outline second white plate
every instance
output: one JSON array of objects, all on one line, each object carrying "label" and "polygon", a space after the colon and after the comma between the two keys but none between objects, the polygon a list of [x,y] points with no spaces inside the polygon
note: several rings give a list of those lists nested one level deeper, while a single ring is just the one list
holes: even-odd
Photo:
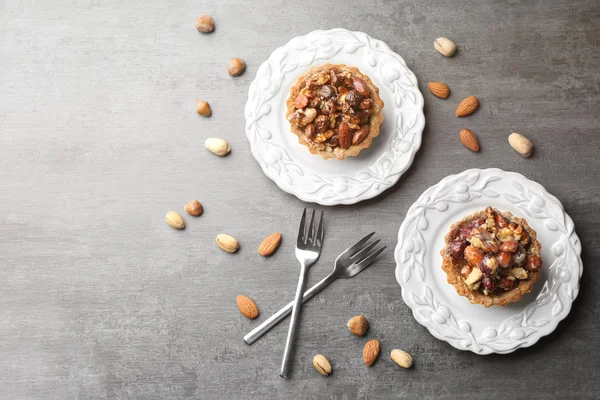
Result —
[{"label": "second white plate", "polygon": [[[326,205],[351,204],[374,197],[394,185],[411,164],[421,142],[421,137],[425,122],[423,111],[423,98],[418,88],[416,77],[407,67],[403,59],[384,43],[361,32],[353,32],[343,29],[335,29],[327,31],[316,31],[295,38],[282,47],[275,50],[259,68],[255,79],[250,86],[245,110],[247,135],[253,155],[266,175],[274,181],[282,190],[295,195],[302,200]],[[380,134],[369,148],[362,151],[358,157],[351,157],[345,160],[323,160],[317,155],[312,155],[306,147],[298,143],[297,137],[290,132],[289,122],[285,119],[286,109],[285,104],[291,87],[299,77],[311,67],[327,63],[354,65],[371,78],[380,91],[380,95],[384,103],[384,121],[380,129]]]},{"label": "second white plate", "polygon": [[[543,336],[550,334],[561,320],[567,316],[579,291],[579,282],[582,272],[581,245],[572,220],[564,211],[560,201],[540,185],[519,174],[496,169],[473,169],[448,177],[426,190],[410,208],[399,230],[399,241],[395,252],[397,280],[402,288],[403,301],[412,309],[414,317],[436,337],[461,350],[469,350],[478,354],[509,353],[521,347],[531,346]],[[486,308],[478,304],[472,304],[464,297],[458,295],[454,287],[446,282],[447,277],[441,266],[440,250],[444,247],[444,237],[451,224],[488,205],[511,212],[516,216],[524,218],[535,231],[542,246],[543,263],[540,276],[532,292],[524,296],[520,302],[501,307]]]}]

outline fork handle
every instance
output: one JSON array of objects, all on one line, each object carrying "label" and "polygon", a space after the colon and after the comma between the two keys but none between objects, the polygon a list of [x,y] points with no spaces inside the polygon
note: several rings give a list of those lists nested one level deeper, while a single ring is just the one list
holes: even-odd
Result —
[{"label": "fork handle", "polygon": [[283,355],[280,376],[285,379],[288,375],[293,357],[293,354],[292,354],[296,336],[296,330],[300,318],[302,302],[306,278],[308,271],[308,269],[305,264],[301,264],[301,269],[294,300],[289,328]]},{"label": "fork handle", "polygon": [[[243,338],[246,344],[251,345],[287,317],[292,311],[294,301],[293,300],[270,317],[257,327],[250,332]],[[337,276],[332,272],[304,293],[302,300],[302,304],[305,303],[317,294],[332,282],[337,279]]]}]

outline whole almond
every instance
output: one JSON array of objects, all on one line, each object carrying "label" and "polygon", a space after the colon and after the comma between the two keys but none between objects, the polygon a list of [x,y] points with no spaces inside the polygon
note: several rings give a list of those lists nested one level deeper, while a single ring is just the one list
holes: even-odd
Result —
[{"label": "whole almond", "polygon": [[183,219],[180,214],[175,211],[169,211],[166,215],[165,221],[166,219],[167,224],[176,229],[183,229],[185,228],[185,224]]},{"label": "whole almond", "polygon": [[530,157],[533,151],[533,145],[531,141],[524,136],[518,133],[512,133],[508,139],[509,143],[514,150],[523,157]]},{"label": "whole almond", "polygon": [[210,15],[206,14],[201,16],[196,20],[196,27],[199,32],[205,33],[212,32],[214,29],[214,21],[213,19]]},{"label": "whole almond", "polygon": [[369,324],[367,319],[363,315],[353,317],[348,321],[347,326],[352,333],[358,336],[364,336],[369,328]]},{"label": "whole almond", "polygon": [[477,137],[475,135],[471,130],[467,129],[462,129],[459,134],[460,140],[466,148],[474,152],[479,152],[480,148]]},{"label": "whole almond", "polygon": [[223,250],[229,253],[235,253],[239,248],[239,242],[233,237],[227,234],[218,234],[216,238],[216,242],[218,246]]},{"label": "whole almond", "polygon": [[277,232],[272,234],[263,240],[258,249],[258,253],[262,256],[267,257],[273,254],[279,245],[281,241],[281,233]]},{"label": "whole almond", "polygon": [[395,363],[401,367],[406,368],[411,368],[413,364],[413,360],[410,354],[398,349],[394,349],[391,353],[391,358]]},{"label": "whole almond", "polygon": [[448,86],[442,83],[438,82],[430,82],[428,85],[430,92],[434,95],[439,98],[444,99],[448,98],[450,94],[450,90]]},{"label": "whole almond", "polygon": [[194,200],[190,202],[185,206],[185,210],[189,215],[194,216],[200,216],[203,212],[203,207],[201,203],[197,200]]},{"label": "whole almond", "polygon": [[237,304],[240,311],[246,318],[253,319],[257,318],[259,314],[258,306],[249,298],[243,295],[237,295],[236,300]]},{"label": "whole almond", "polygon": [[224,156],[228,154],[231,150],[229,144],[225,140],[217,138],[208,138],[205,142],[205,147],[210,151],[215,154],[219,156]]},{"label": "whole almond", "polygon": [[448,39],[443,37],[438,37],[440,38],[435,39],[434,44],[435,49],[441,54],[446,57],[450,57],[454,55],[456,51],[456,47],[455,43]]},{"label": "whole almond", "polygon": [[380,352],[380,344],[378,340],[373,339],[368,341],[367,341],[363,349],[363,357],[364,361],[367,366],[371,366],[376,360]]},{"label": "whole almond", "polygon": [[461,101],[456,110],[456,117],[465,117],[472,114],[477,110],[479,106],[479,102],[476,96],[470,96]]},{"label": "whole almond", "polygon": [[320,354],[318,354],[314,356],[313,361],[313,365],[318,372],[325,376],[329,376],[332,372],[332,368],[330,363],[328,359],[324,356]]},{"label": "whole almond", "polygon": [[203,100],[198,99],[197,101],[196,99],[196,110],[198,114],[203,116],[206,117],[210,117],[212,113],[209,103]]}]

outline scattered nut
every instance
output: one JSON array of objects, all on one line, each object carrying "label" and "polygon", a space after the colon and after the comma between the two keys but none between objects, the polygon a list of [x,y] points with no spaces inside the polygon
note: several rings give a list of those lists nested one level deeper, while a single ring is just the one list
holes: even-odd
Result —
[{"label": "scattered nut", "polygon": [[395,363],[401,367],[406,368],[411,368],[413,364],[413,360],[410,354],[398,349],[394,349],[391,353],[391,358]]},{"label": "scattered nut", "polygon": [[239,242],[233,237],[227,234],[218,234],[216,238],[216,242],[219,247],[223,250],[229,253],[235,253],[239,248]]},{"label": "scattered nut", "polygon": [[455,113],[457,117],[464,117],[468,116],[472,114],[477,110],[479,106],[479,102],[476,96],[470,96],[461,101],[461,102],[458,106]]},{"label": "scattered nut", "polygon": [[435,39],[434,44],[435,49],[441,54],[446,57],[450,57],[454,55],[456,51],[456,47],[455,43],[448,39],[443,37],[438,37],[440,38]]},{"label": "scattered nut", "polygon": [[430,82],[428,85],[430,92],[434,95],[439,98],[444,99],[448,98],[450,94],[450,90],[448,86],[442,83],[438,82]]},{"label": "scattered nut", "polygon": [[165,221],[166,219],[167,224],[176,229],[183,229],[185,228],[185,224],[183,219],[180,214],[175,211],[169,211],[166,215]]},{"label": "scattered nut", "polygon": [[277,232],[272,234],[263,240],[258,249],[258,253],[262,256],[267,257],[273,254],[279,245],[281,241],[281,233]]},{"label": "scattered nut", "polygon": [[522,135],[518,133],[512,133],[508,138],[509,143],[514,150],[523,157],[530,157],[533,151],[533,145],[531,141]]},{"label": "scattered nut", "polygon": [[465,147],[470,150],[474,152],[478,152],[480,149],[479,143],[477,138],[473,132],[471,130],[467,129],[462,129],[459,134],[459,136],[460,140]]},{"label": "scattered nut", "polygon": [[212,32],[214,29],[214,21],[213,19],[210,15],[206,14],[201,16],[196,20],[196,29],[200,32],[205,33]]},{"label": "scattered nut", "polygon": [[366,343],[363,349],[363,357],[364,361],[367,366],[371,366],[376,360],[380,352],[380,344],[378,340],[373,339],[366,342]]},{"label": "scattered nut", "polygon": [[210,151],[215,154],[219,156],[225,156],[231,151],[230,147],[226,141],[222,139],[216,138],[210,138],[205,141],[205,147]]},{"label": "scattered nut", "polygon": [[236,300],[237,304],[240,311],[246,318],[253,319],[257,318],[259,314],[258,306],[249,298],[243,295],[237,295]]},{"label": "scattered nut", "polygon": [[208,102],[201,100],[197,99],[199,100],[196,100],[196,112],[200,115],[206,117],[210,117],[212,113],[211,108]]},{"label": "scattered nut", "polygon": [[228,63],[228,71],[229,75],[234,76],[238,76],[242,74],[245,68],[245,63],[242,59],[238,58],[232,58]]},{"label": "scattered nut", "polygon": [[324,356],[320,354],[318,354],[314,356],[313,361],[313,365],[318,372],[325,376],[329,376],[332,372],[332,368],[330,363],[328,359]]},{"label": "scattered nut", "polygon": [[194,200],[190,202],[185,206],[185,210],[189,215],[194,216],[200,216],[203,212],[203,207],[201,203],[197,200]]},{"label": "scattered nut", "polygon": [[369,328],[369,324],[367,319],[363,315],[353,317],[348,321],[347,326],[352,333],[358,336],[364,336]]}]

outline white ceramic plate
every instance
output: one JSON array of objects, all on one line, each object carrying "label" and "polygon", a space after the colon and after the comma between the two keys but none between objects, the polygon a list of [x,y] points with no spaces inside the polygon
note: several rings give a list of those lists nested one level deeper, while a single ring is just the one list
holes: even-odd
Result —
[{"label": "white ceramic plate", "polygon": [[[255,79],[250,86],[245,112],[246,120],[246,133],[251,146],[252,154],[259,163],[264,173],[283,190],[296,196],[302,200],[326,205],[351,204],[374,197],[392,186],[409,167],[421,143],[421,137],[425,122],[423,111],[423,98],[418,88],[416,76],[406,67],[404,60],[384,43],[361,32],[351,32],[342,28],[326,31],[316,31],[293,39],[273,52],[267,61],[260,66]],[[357,67],[371,79],[380,90],[380,95],[384,103],[384,121],[380,128],[380,133],[369,148],[362,151],[358,157],[351,157],[345,160],[324,160],[318,155],[312,155],[306,147],[298,143],[297,137],[291,133],[289,123],[285,118],[286,108],[285,103],[291,88],[298,78],[311,67],[326,63],[341,63]]]},{"label": "white ceramic plate", "polygon": [[[579,290],[579,281],[582,273],[581,244],[574,230],[573,221],[564,211],[560,201],[541,186],[519,174],[495,169],[473,169],[448,177],[426,190],[410,208],[399,230],[399,240],[395,253],[397,279],[402,288],[403,301],[412,309],[415,319],[438,338],[461,350],[469,350],[478,354],[509,353],[519,348],[531,346],[543,336],[550,334],[568,314]],[[542,247],[543,264],[540,276],[531,293],[524,296],[520,302],[501,307],[485,308],[481,305],[475,305],[456,293],[455,288],[446,282],[446,274],[441,268],[440,250],[444,247],[444,236],[452,224],[467,215],[488,205],[511,212],[516,216],[526,218],[530,226],[536,231]]]}]

